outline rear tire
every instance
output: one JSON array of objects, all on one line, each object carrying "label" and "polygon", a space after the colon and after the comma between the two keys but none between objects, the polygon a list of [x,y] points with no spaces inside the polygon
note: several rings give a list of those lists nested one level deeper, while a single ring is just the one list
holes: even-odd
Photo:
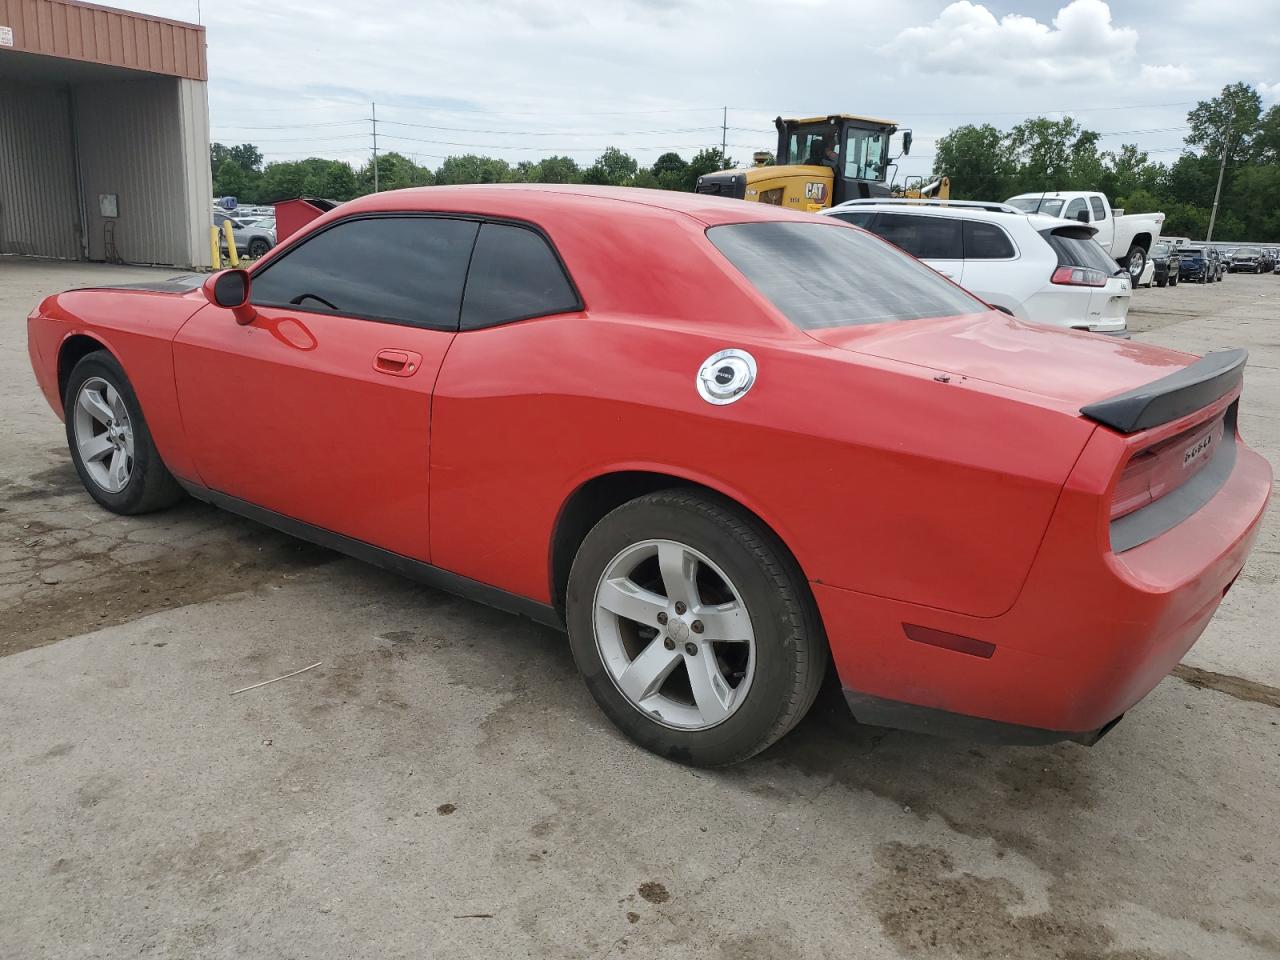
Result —
[{"label": "rear tire", "polygon": [[123,368],[111,353],[101,350],[87,354],[71,370],[63,400],[67,440],[75,468],[88,493],[101,505],[116,514],[137,515],[169,507],[184,496],[183,490],[165,467],[156,449],[140,405]]},{"label": "rear tire", "polygon": [[1155,282],[1157,287],[1162,288],[1166,287],[1169,283],[1168,277],[1164,278],[1158,279]]},{"label": "rear tire", "polygon": [[270,246],[265,239],[255,238],[250,243],[248,249],[248,254],[250,258],[256,259],[262,257],[270,250]]},{"label": "rear tire", "polygon": [[1139,246],[1135,245],[1129,251],[1124,264],[1130,275],[1132,286],[1137,287],[1146,263],[1146,251]]},{"label": "rear tire", "polygon": [[606,715],[638,745],[669,759],[698,766],[720,766],[742,761],[765,749],[795,726],[811,707],[824,675],[829,652],[816,608],[800,569],[768,530],[720,498],[676,489],[645,495],[612,511],[587,534],[572,564],[566,599],[567,622],[573,656],[588,688]]}]

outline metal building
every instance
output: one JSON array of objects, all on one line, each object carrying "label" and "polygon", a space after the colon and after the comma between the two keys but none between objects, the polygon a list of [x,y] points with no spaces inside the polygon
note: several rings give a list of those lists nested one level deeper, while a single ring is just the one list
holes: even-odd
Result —
[{"label": "metal building", "polygon": [[75,0],[0,0],[0,254],[185,266],[210,265],[211,188],[205,31],[202,26],[132,13]]}]

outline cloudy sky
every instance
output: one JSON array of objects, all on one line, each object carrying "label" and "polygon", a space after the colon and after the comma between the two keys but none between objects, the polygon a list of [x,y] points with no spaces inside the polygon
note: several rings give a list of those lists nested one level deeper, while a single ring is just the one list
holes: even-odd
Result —
[{"label": "cloudy sky", "polygon": [[588,164],[605,146],[617,145],[646,163],[668,148],[687,156],[721,140],[722,107],[728,106],[728,153],[742,162],[756,149],[774,148],[772,117],[851,112],[894,119],[914,130],[916,141],[902,174],[928,172],[935,138],[957,124],[989,122],[1006,128],[1029,114],[1071,115],[1105,135],[1104,146],[1136,141],[1159,160],[1176,158],[1190,105],[1238,79],[1256,85],[1270,104],[1280,99],[1280,0],[1083,0],[988,2],[929,0],[461,0],[450,2],[379,0],[277,0],[244,6],[208,0],[115,0],[118,6],[179,19],[202,19],[208,29],[213,139],[257,143],[269,160],[321,155],[362,162],[370,151],[370,102],[377,101],[379,143],[434,167],[446,155],[476,151],[517,161],[565,152]]}]

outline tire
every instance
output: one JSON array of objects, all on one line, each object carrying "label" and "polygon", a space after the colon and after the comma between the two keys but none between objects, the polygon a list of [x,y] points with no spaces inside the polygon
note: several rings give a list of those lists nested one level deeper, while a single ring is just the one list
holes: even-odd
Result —
[{"label": "tire", "polygon": [[67,440],[74,466],[86,490],[102,506],[116,514],[135,515],[163,509],[183,498],[184,492],[161,461],[134,390],[117,359],[103,349],[84,356],[71,371],[63,399]]},{"label": "tire", "polygon": [[1158,279],[1155,282],[1157,287],[1162,288],[1166,287],[1169,283],[1168,277],[1164,278]]},{"label": "tire", "polygon": [[270,249],[270,245],[265,239],[259,238],[255,238],[250,241],[248,248],[248,254],[250,258],[259,258],[267,253]]},{"label": "tire", "polygon": [[1125,262],[1125,266],[1130,275],[1132,284],[1136,287],[1143,271],[1145,267],[1147,257],[1146,252],[1139,245],[1134,245],[1128,252]]},{"label": "tire", "polygon": [[[829,651],[816,608],[801,571],[773,535],[731,504],[713,496],[675,489],[646,495],[622,505],[602,519],[585,537],[571,568],[566,599],[566,618],[574,659],[591,694],[611,721],[638,745],[669,759],[697,766],[721,766],[743,761],[767,748],[796,725],[812,705],[824,675]],[[624,693],[625,675],[645,656],[652,669],[632,674],[632,693]],[[695,672],[703,664],[713,669],[701,675],[702,698],[693,693]],[[624,606],[636,619],[610,611],[611,606]],[[740,642],[716,642],[715,634],[732,635]],[[675,600],[692,596],[689,607]],[[686,591],[691,569],[694,588]]]}]

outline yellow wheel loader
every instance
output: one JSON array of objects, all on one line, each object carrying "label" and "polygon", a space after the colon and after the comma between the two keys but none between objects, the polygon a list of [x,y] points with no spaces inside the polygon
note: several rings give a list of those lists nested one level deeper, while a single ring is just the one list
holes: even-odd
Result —
[{"label": "yellow wheel loader", "polygon": [[[839,114],[822,117],[774,120],[779,135],[774,165],[767,165],[768,153],[756,153],[754,167],[714,172],[698,178],[696,192],[774,204],[804,211],[814,211],[852,199],[893,196],[888,180],[897,157],[890,157],[890,140],[901,128],[893,121]],[[943,183],[932,194],[915,193],[906,195],[949,197],[949,181],[942,177]],[[902,130],[901,155],[908,154],[912,137],[910,130]]]}]

